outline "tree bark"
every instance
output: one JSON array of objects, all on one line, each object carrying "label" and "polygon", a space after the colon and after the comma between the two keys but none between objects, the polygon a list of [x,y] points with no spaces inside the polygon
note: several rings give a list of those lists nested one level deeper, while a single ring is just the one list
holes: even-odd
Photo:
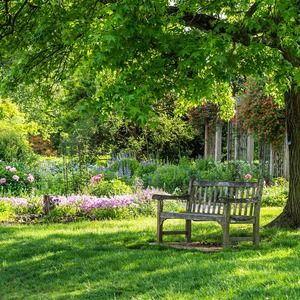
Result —
[{"label": "tree bark", "polygon": [[286,115],[288,139],[289,153],[289,189],[288,200],[284,209],[282,213],[275,219],[266,226],[269,227],[277,227],[296,228],[300,228],[300,88],[296,85],[292,85],[290,91],[286,94],[285,98],[286,106]]}]

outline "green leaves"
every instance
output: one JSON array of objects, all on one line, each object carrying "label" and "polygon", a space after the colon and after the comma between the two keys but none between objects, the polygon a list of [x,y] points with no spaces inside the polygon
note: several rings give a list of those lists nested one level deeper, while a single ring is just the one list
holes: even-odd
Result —
[{"label": "green leaves", "polygon": [[[16,21],[14,33],[1,40],[2,44],[0,52],[3,62],[1,67],[2,89],[10,90],[20,82],[33,83],[61,83],[71,77],[76,71],[86,68],[96,76],[101,73],[114,73],[113,80],[105,79],[97,88],[95,111],[101,110],[105,114],[112,111],[142,123],[153,116],[152,105],[171,91],[189,107],[207,101],[219,104],[226,119],[231,115],[231,106],[228,86],[238,75],[271,76],[283,91],[288,85],[286,78],[291,75],[295,82],[299,82],[298,73],[300,49],[299,42],[300,26],[298,20],[299,9],[294,1],[278,1],[264,0],[255,5],[253,1],[243,0],[201,1],[201,6],[197,0],[178,1],[178,6],[170,8],[166,0],[148,1],[125,0],[119,1],[76,1],[70,0],[59,3],[55,1],[45,3],[38,0],[33,4],[37,7],[32,11],[32,3],[27,5]],[[1,16],[4,20],[7,12],[1,11]]]}]

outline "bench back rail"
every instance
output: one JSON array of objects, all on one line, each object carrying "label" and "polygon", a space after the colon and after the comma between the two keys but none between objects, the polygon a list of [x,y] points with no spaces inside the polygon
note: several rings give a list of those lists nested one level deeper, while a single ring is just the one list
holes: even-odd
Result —
[{"label": "bench back rail", "polygon": [[205,214],[223,215],[226,204],[230,202],[230,216],[254,216],[255,212],[255,206],[259,205],[260,193],[260,186],[258,183],[238,182],[223,182],[191,181],[189,190],[190,198],[186,203],[186,211],[194,213]]}]

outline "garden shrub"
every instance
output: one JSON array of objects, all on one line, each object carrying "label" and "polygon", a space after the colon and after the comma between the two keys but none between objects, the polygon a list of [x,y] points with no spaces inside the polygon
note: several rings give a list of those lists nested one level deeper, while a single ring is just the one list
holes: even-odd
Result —
[{"label": "garden shrub", "polygon": [[173,165],[169,165],[159,166],[154,173],[149,174],[144,180],[145,184],[155,187],[160,188],[167,192],[172,193],[176,190],[178,192],[187,192],[190,178],[193,174],[192,169],[184,168],[177,165]]},{"label": "garden shrub", "polygon": [[33,160],[34,156],[33,152],[30,146],[28,139],[28,134],[33,134],[37,132],[37,124],[33,122],[29,122],[27,121],[24,113],[20,112],[16,104],[11,101],[7,99],[0,99],[0,159],[6,161],[18,161],[29,162]]},{"label": "garden shrub", "polygon": [[52,209],[46,217],[46,219],[52,221],[56,222],[68,220],[74,220],[75,218],[80,216],[78,208],[76,205],[57,205]]},{"label": "garden shrub", "polygon": [[155,162],[151,161],[144,161],[140,163],[139,167],[136,172],[138,176],[142,178],[143,177],[152,173],[155,172],[158,166],[159,165]]},{"label": "garden shrub", "polygon": [[264,187],[262,198],[262,206],[284,206],[286,203],[288,196],[288,183],[284,178],[280,177],[275,179],[274,180],[273,185]]},{"label": "garden shrub", "polygon": [[20,132],[18,128],[6,121],[0,120],[0,159],[7,161],[29,161],[34,156],[27,138],[24,133]]},{"label": "garden shrub", "polygon": [[118,179],[114,179],[110,180],[104,180],[97,183],[93,184],[90,185],[88,190],[91,195],[97,196],[99,197],[103,196],[107,196],[124,195],[133,193],[131,187],[122,181]]},{"label": "garden shrub", "polygon": [[9,220],[13,217],[13,209],[11,205],[6,201],[4,201],[0,199],[0,221]]}]

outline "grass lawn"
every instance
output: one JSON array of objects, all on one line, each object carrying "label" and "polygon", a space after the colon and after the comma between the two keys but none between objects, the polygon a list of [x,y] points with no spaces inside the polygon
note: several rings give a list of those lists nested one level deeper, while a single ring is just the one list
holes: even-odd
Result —
[{"label": "grass lawn", "polygon": [[[215,253],[204,253],[194,250],[180,250],[150,245],[149,242],[155,241],[156,225],[156,218],[142,218],[135,220],[83,222],[66,224],[0,226],[0,299],[170,299],[300,299],[300,231],[270,230],[261,230],[263,239],[259,248],[255,249],[250,243],[242,243],[236,248]],[[193,223],[193,241],[221,241],[221,227],[214,223]],[[263,208],[262,213],[262,226],[280,212],[279,208]],[[233,233],[250,231],[250,226],[233,227]],[[169,221],[169,228],[179,228],[182,221]],[[166,239],[172,240],[173,236]]]}]

